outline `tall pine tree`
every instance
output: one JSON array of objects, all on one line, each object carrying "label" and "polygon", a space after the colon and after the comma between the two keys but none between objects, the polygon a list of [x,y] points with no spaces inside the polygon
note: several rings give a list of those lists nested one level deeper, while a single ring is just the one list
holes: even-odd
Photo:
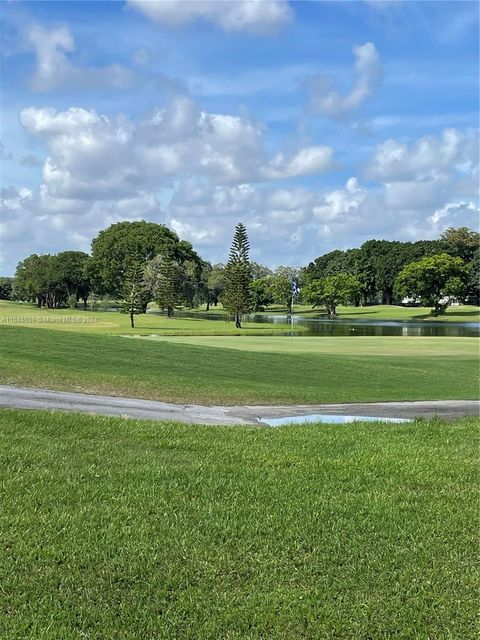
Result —
[{"label": "tall pine tree", "polygon": [[224,289],[221,300],[226,311],[235,318],[235,324],[236,328],[241,328],[241,316],[252,310],[252,303],[250,287],[252,279],[252,270],[249,258],[249,244],[245,226],[240,222],[236,227],[228,261],[224,273]]},{"label": "tall pine tree", "polygon": [[153,260],[148,263],[146,271],[146,279],[148,286],[155,301],[160,309],[166,309],[168,318],[172,316],[175,308],[181,299],[181,282],[182,278],[181,267],[174,258],[171,251],[166,250],[163,254],[156,256]]},{"label": "tall pine tree", "polygon": [[133,258],[127,268],[122,289],[122,296],[120,308],[120,312],[128,314],[130,317],[131,328],[134,328],[134,315],[140,314],[145,312],[146,304],[146,295],[144,279],[144,267],[137,258]]}]

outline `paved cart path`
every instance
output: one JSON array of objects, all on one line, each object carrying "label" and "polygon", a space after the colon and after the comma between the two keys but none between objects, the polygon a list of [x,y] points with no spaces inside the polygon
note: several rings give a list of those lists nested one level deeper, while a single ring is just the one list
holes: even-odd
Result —
[{"label": "paved cart path", "polygon": [[427,401],[338,404],[257,406],[207,406],[188,404],[177,404],[134,398],[127,398],[55,391],[39,389],[0,385],[0,406],[23,409],[39,409],[73,411],[85,413],[159,420],[169,420],[187,423],[197,423],[211,425],[245,425],[260,424],[261,418],[276,418],[314,414],[343,415],[407,418],[441,416],[449,418],[480,414],[480,401]]}]

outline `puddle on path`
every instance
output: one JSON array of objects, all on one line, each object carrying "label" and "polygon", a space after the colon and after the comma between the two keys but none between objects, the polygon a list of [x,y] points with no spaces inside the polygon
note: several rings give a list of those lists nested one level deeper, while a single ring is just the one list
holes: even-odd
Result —
[{"label": "puddle on path", "polygon": [[342,424],[356,422],[374,422],[397,423],[406,423],[414,421],[408,418],[384,417],[362,416],[340,415],[316,414],[306,415],[277,418],[259,418],[259,421],[273,427],[286,425],[316,423],[318,422],[332,424]]}]

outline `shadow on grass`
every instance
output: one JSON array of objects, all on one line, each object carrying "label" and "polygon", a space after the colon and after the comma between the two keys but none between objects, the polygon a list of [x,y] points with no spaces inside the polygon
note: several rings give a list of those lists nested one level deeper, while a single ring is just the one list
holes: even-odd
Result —
[{"label": "shadow on grass", "polygon": [[426,321],[438,321],[445,320],[449,318],[458,318],[459,322],[463,321],[478,322],[480,321],[480,314],[472,315],[476,312],[462,311],[458,312],[448,312],[444,314],[436,316],[429,313],[420,315],[412,316],[411,319],[413,320]]}]

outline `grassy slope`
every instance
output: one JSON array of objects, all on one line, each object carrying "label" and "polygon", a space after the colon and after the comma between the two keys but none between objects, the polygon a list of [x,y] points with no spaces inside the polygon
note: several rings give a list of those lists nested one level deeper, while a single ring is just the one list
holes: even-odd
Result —
[{"label": "grassy slope", "polygon": [[[244,351],[191,345],[173,344],[166,342],[5,326],[0,329],[0,383],[148,398],[172,401],[228,404],[257,403],[303,403],[438,399],[475,399],[478,394],[478,360],[475,339],[458,339],[458,345],[472,344],[471,353],[455,352],[456,339],[447,337],[443,340],[411,338],[419,350],[418,355],[389,353],[389,340],[396,346],[395,339],[383,338],[385,354],[379,358],[368,355],[339,355],[335,353],[276,353]],[[438,351],[420,353],[420,345],[428,344],[427,340],[432,340]],[[338,345],[344,345],[349,338],[338,338]]]},{"label": "grassy slope", "polygon": [[0,412],[0,454],[2,477],[0,637],[12,640],[71,640],[79,638],[112,640],[297,639],[387,640],[393,638],[476,638],[478,576],[475,567],[478,537],[477,482],[478,420],[470,419],[456,423],[420,422],[409,425],[315,425],[275,429],[198,427],[66,414],[4,410]]},{"label": "grassy slope", "polygon": [[[339,306],[337,310],[339,317],[345,319],[384,320],[404,320],[449,322],[480,322],[480,307],[469,305],[451,306],[444,315],[437,318],[430,316],[431,308],[423,307],[405,307],[394,305],[375,305],[367,307],[345,307]],[[294,305],[294,313],[310,317],[323,316],[327,313],[325,309],[313,309],[310,305]],[[271,305],[262,314],[286,314],[287,308],[279,305]],[[211,314],[222,312],[221,305],[210,309]],[[197,310],[205,313],[205,306]]]}]

